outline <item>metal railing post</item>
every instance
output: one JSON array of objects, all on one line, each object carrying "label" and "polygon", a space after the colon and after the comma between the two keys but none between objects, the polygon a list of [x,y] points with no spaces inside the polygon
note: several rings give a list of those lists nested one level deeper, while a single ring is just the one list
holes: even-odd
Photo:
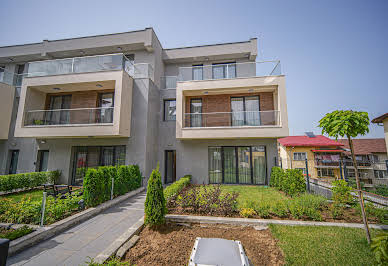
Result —
[{"label": "metal railing post", "polygon": [[47,192],[43,192],[42,206],[41,215],[41,219],[40,226],[43,227],[44,223],[44,218],[46,203]]},{"label": "metal railing post", "polygon": [[113,198],[114,184],[114,178],[112,178],[111,192],[111,201]]},{"label": "metal railing post", "polygon": [[308,166],[308,162],[307,158],[305,159],[306,171],[307,186],[307,191],[310,192],[310,188],[309,175]]}]

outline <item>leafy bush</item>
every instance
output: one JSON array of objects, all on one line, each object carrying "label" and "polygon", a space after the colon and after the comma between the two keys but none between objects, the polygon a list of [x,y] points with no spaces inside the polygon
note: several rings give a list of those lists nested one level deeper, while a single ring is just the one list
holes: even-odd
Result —
[{"label": "leafy bush", "polygon": [[268,218],[270,215],[270,205],[268,203],[264,202],[260,202],[255,206],[255,210],[260,217],[264,218]]},{"label": "leafy bush", "polygon": [[28,234],[35,230],[25,225],[17,229],[8,229],[10,230],[4,229],[3,231],[0,227],[0,238],[5,238],[11,240],[13,240]]},{"label": "leafy bush", "polygon": [[280,189],[282,182],[284,174],[284,170],[279,167],[272,167],[271,171],[270,186],[275,187]]},{"label": "leafy bush", "polygon": [[0,191],[11,191],[17,189],[22,189],[33,188],[49,182],[54,184],[58,179],[60,175],[60,171],[56,170],[58,171],[39,172],[23,173],[19,174],[5,175],[0,175]]},{"label": "leafy bush", "polygon": [[291,214],[294,218],[298,219],[305,218],[319,221],[323,219],[320,212],[327,203],[327,201],[324,197],[305,193],[291,199],[288,203],[288,207]]},{"label": "leafy bush", "polygon": [[245,218],[250,218],[256,215],[256,213],[254,209],[250,208],[242,208],[240,211],[240,215]]},{"label": "leafy bush", "polygon": [[388,265],[388,234],[387,232],[383,232],[372,239],[371,248],[375,256],[376,262],[377,260],[378,265]]},{"label": "leafy bush", "polygon": [[270,210],[272,214],[281,218],[287,217],[289,213],[287,205],[287,201],[277,201],[271,206],[271,210]]},{"label": "leafy bush", "polygon": [[331,188],[333,196],[333,199],[336,204],[349,204],[353,202],[353,196],[351,195],[351,191],[352,189],[345,180],[337,180],[331,183],[333,184],[332,188]]},{"label": "leafy bush", "polygon": [[181,191],[190,184],[191,180],[191,175],[186,175],[170,185],[164,189],[164,192],[165,198],[167,202],[171,199],[171,200],[175,199],[175,198],[178,194]]},{"label": "leafy bush", "polygon": [[86,171],[85,177],[83,182],[84,192],[84,196],[85,202],[87,206],[96,206],[103,202],[109,200],[111,196],[112,177],[114,181],[113,188],[113,192],[114,196],[122,195],[128,192],[136,189],[140,187],[142,178],[141,173],[138,166],[134,165],[126,166],[123,165],[118,167],[114,166],[103,166],[96,169],[90,168]]},{"label": "leafy bush", "polygon": [[287,169],[285,173],[285,176],[282,180],[282,190],[287,194],[291,196],[293,196],[302,193],[306,191],[306,186],[304,177],[302,171],[299,169]]},{"label": "leafy bush", "polygon": [[171,205],[179,207],[182,211],[186,212],[208,214],[210,215],[215,214],[221,214],[226,216],[230,216],[237,211],[237,201],[238,193],[222,193],[220,185],[207,186],[203,185],[204,186],[191,186],[190,188],[182,190],[176,198]]},{"label": "leafy bush", "polygon": [[[385,224],[387,224],[388,226],[388,208],[384,207],[385,208],[379,208],[373,205],[372,203],[366,202],[365,205],[365,210],[368,218],[369,217],[373,217],[377,219],[378,223]],[[361,217],[361,209],[359,203],[356,206],[356,210],[359,216],[360,215]]]},{"label": "leafy bush", "polygon": [[388,197],[388,186],[384,185],[376,185],[375,187],[376,191],[375,189],[374,193],[382,196]]},{"label": "leafy bush", "polygon": [[147,191],[145,205],[145,223],[151,226],[160,225],[165,223],[165,215],[167,212],[166,205],[166,201],[163,192],[163,188],[161,179],[161,175],[159,171],[159,164],[158,167],[152,171],[151,175],[148,181]]}]

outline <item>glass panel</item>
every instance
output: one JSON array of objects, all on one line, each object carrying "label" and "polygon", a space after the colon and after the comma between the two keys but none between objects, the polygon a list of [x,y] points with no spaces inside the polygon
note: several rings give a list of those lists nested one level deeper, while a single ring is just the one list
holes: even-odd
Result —
[{"label": "glass panel", "polygon": [[[60,124],[69,124],[70,120],[70,110],[62,110],[60,113]],[[61,109],[70,109],[71,107],[71,100],[72,96],[70,95],[64,95],[66,96],[62,96],[62,105]]]},{"label": "glass panel", "polygon": [[231,102],[232,120],[232,126],[243,126],[244,124],[244,104],[243,97],[239,97],[241,98],[231,98]]},{"label": "glass panel", "polygon": [[39,171],[47,171],[48,167],[48,163],[49,151],[40,151],[40,164]]},{"label": "glass panel", "polygon": [[245,97],[246,121],[245,125],[255,126],[259,126],[260,124],[260,115],[259,110],[260,112],[259,103],[259,97],[257,96],[248,96],[250,97]]},{"label": "glass panel", "polygon": [[87,161],[87,167],[90,168],[98,168],[96,167],[100,166],[100,147],[88,147],[87,152],[88,152]]},{"label": "glass panel", "polygon": [[191,99],[190,104],[190,108],[191,118],[190,116],[191,123],[191,127],[201,127],[202,125],[202,99]]},{"label": "glass panel", "polygon": [[103,108],[99,110],[99,117],[98,122],[103,123],[112,123],[113,121],[113,108],[110,107],[114,107],[114,93],[112,92],[110,93],[104,93],[100,94],[99,105],[99,107],[103,107]]},{"label": "glass panel", "polygon": [[224,159],[223,157],[224,167],[224,183],[229,183],[236,184],[237,182],[236,162],[236,158],[235,147],[223,147],[223,153]]},{"label": "glass panel", "polygon": [[250,184],[252,183],[251,174],[251,169],[250,152],[250,148],[248,147],[238,147],[238,160],[239,170],[238,168],[239,182],[241,184]]},{"label": "glass panel", "polygon": [[212,183],[222,183],[222,170],[221,151],[221,147],[209,147],[209,182]]},{"label": "glass panel", "polygon": [[236,64],[232,63],[234,64],[228,64],[226,65],[227,69],[227,78],[236,78]]},{"label": "glass panel", "polygon": [[116,146],[115,155],[115,165],[125,165],[126,151],[126,146]]},{"label": "glass panel", "polygon": [[176,100],[165,100],[164,105],[165,122],[166,121],[175,121],[176,119]]},{"label": "glass panel", "polygon": [[166,151],[166,172],[165,183],[171,183],[175,181],[175,151]]},{"label": "glass panel", "polygon": [[101,165],[104,166],[110,166],[114,165],[114,147],[102,147],[102,151],[101,155],[102,155],[101,161]]},{"label": "glass panel", "polygon": [[252,153],[253,173],[253,183],[262,185],[265,184],[266,176],[266,166],[265,147],[263,146],[253,146],[252,149]]},{"label": "glass panel", "polygon": [[213,79],[221,79],[225,78],[225,65],[213,65],[212,68],[212,73]]},{"label": "glass panel", "polygon": [[11,157],[9,170],[9,174],[16,174],[18,162],[19,150],[12,150],[11,153]]},{"label": "glass panel", "polygon": [[96,71],[111,70],[118,70],[122,69],[123,65],[123,57],[120,53],[116,55],[103,56],[87,57],[82,57],[74,58],[74,64],[73,69],[74,73],[92,72]]},{"label": "glass panel", "polygon": [[78,147],[75,154],[75,168],[74,173],[73,184],[78,185],[82,185],[83,181],[83,178],[86,172],[87,168],[87,147]]},{"label": "glass panel", "polygon": [[[62,97],[60,96],[51,96],[50,101],[50,110],[57,110],[61,109],[62,103]],[[59,124],[60,118],[60,113],[59,111],[49,112],[48,124]]]},{"label": "glass panel", "polygon": [[203,66],[201,65],[196,65],[198,66],[193,66],[193,80],[203,80]]}]

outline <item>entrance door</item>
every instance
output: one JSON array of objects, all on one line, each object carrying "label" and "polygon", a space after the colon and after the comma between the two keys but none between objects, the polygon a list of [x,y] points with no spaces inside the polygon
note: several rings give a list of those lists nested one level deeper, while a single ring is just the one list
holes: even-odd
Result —
[{"label": "entrance door", "polygon": [[38,169],[36,169],[40,172],[47,171],[48,167],[48,163],[49,151],[47,150],[39,150],[38,153]]},{"label": "entrance door", "polygon": [[10,153],[10,162],[8,174],[16,174],[18,162],[19,152],[19,150],[11,150]]},{"label": "entrance door", "polygon": [[168,150],[166,151],[165,152],[165,183],[172,183],[176,181],[176,151],[174,150]]}]

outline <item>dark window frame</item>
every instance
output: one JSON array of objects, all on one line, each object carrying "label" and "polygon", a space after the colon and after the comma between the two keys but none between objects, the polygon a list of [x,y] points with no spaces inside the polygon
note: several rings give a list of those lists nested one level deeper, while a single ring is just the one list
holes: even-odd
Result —
[{"label": "dark window frame", "polygon": [[191,110],[193,100],[200,100],[201,102],[201,112],[199,113],[200,115],[200,123],[201,121],[200,125],[202,125],[199,127],[202,127],[203,121],[203,114],[202,116],[203,112],[203,99],[200,97],[196,98],[190,98],[190,127],[194,127],[192,125],[192,117],[194,113],[192,112],[192,108]]},{"label": "dark window frame", "polygon": [[165,150],[164,153],[165,166],[164,173],[164,184],[171,184],[167,182],[167,176],[168,158],[168,154],[169,152],[173,152],[174,162],[173,171],[172,183],[176,181],[176,150]]},{"label": "dark window frame", "polygon": [[[11,149],[13,150],[9,150],[9,161],[7,169],[8,174],[15,174],[17,173],[19,157],[20,153],[20,150],[18,149]],[[15,153],[17,154],[16,161],[15,171],[13,172],[11,168],[15,159],[14,155]]]},{"label": "dark window frame", "polygon": [[[172,98],[170,99],[163,99],[163,121],[167,122],[170,121],[176,121],[176,116],[175,114],[175,119],[165,119],[167,118],[166,115],[166,102],[175,101],[176,104],[176,98]],[[176,105],[175,106],[176,108]]]},{"label": "dark window frame", "polygon": [[[202,64],[194,64],[196,65],[192,65],[192,80],[204,80],[204,65]],[[202,71],[202,79],[194,79],[194,69],[201,69]]]},{"label": "dark window frame", "polygon": [[[243,126],[245,126],[247,125],[246,110],[246,97],[257,97],[258,101],[258,111],[260,116],[260,110],[261,112],[260,105],[260,95],[247,95],[245,96],[231,96],[230,99],[230,106],[232,109],[232,99],[237,99],[242,98],[243,100],[243,106],[244,118],[244,122]],[[232,110],[230,110],[231,112],[230,119],[231,117],[231,123],[233,123],[233,114]],[[232,125],[233,127],[233,124]]]},{"label": "dark window frame", "polygon": [[48,154],[49,152],[49,150],[38,150],[37,155],[36,166],[36,170],[37,172],[41,172],[42,170],[41,171],[42,165],[42,159],[43,153],[47,152]]}]

